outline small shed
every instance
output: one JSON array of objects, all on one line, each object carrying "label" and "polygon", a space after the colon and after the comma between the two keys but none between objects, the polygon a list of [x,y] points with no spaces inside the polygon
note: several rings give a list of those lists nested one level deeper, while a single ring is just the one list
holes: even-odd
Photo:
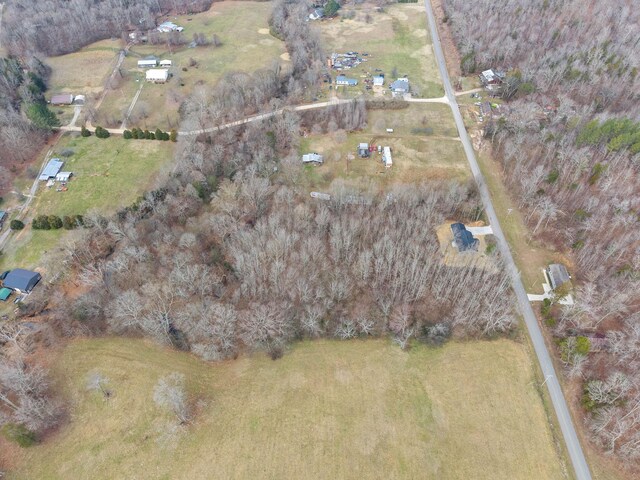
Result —
[{"label": "small shed", "polygon": [[323,162],[323,156],[316,153],[307,153],[309,154],[304,154],[302,157],[302,161],[303,163],[307,163],[322,164]]},{"label": "small shed", "polygon": [[19,268],[10,271],[3,281],[3,287],[20,292],[30,292],[41,279],[40,273]]},{"label": "small shed", "polygon": [[60,94],[52,96],[51,101],[50,100],[51,105],[70,105],[73,103],[74,97],[72,94]]},{"label": "small shed", "polygon": [[383,86],[385,80],[384,75],[374,75],[373,78],[373,86]]},{"label": "small shed", "polygon": [[338,75],[336,78],[336,85],[341,86],[339,85],[348,86],[357,86],[358,82],[356,79],[346,77],[346,76],[342,75]]},{"label": "small shed", "polygon": [[165,83],[168,79],[168,69],[151,69],[146,72],[146,81],[154,83]]},{"label": "small shed", "polygon": [[84,105],[86,100],[86,99],[85,95],[76,95],[73,101],[74,105]]},{"label": "small shed", "polygon": [[72,172],[59,172],[55,177],[56,181],[61,182],[68,182],[70,178],[73,174]]},{"label": "small shed", "polygon": [[52,158],[47,164],[40,175],[39,178],[40,181],[46,181],[52,178],[55,178],[61,169],[64,164],[65,163],[58,158]]},{"label": "small shed", "polygon": [[167,59],[164,59],[160,61],[159,64],[161,67],[171,67],[172,65],[172,61]]},{"label": "small shed", "polygon": [[550,264],[547,269],[547,273],[552,289],[554,290],[570,280],[570,276],[565,266],[561,264]]},{"label": "small shed", "polygon": [[390,147],[386,146],[383,149],[383,153],[382,160],[385,165],[386,168],[391,168],[392,164],[393,164]]},{"label": "small shed", "polygon": [[451,225],[451,229],[453,233],[455,246],[456,246],[459,252],[474,251],[478,251],[479,244],[479,240],[473,237],[472,233],[467,230],[464,224],[458,222]]},{"label": "small shed", "polygon": [[3,288],[5,287],[1,288],[0,289],[0,301],[5,301],[8,299],[12,292],[12,290],[8,288]]},{"label": "small shed", "polygon": [[365,158],[370,156],[370,152],[369,145],[368,143],[359,143],[358,148],[357,152],[358,154],[361,158]]}]

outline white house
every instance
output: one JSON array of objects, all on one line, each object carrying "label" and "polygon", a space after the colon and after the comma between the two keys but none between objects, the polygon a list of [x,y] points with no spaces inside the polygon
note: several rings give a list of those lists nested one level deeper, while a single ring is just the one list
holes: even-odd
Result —
[{"label": "white house", "polygon": [[385,165],[386,168],[391,168],[392,164],[393,164],[390,147],[386,146],[383,149],[383,155],[382,160]]},{"label": "white house", "polygon": [[172,65],[172,61],[167,59],[164,59],[159,62],[160,67],[171,67]]},{"label": "white house", "polygon": [[341,86],[341,85],[348,86],[356,86],[359,82],[355,79],[345,77],[347,76],[342,75],[338,75],[336,78],[336,85]]},{"label": "white house", "polygon": [[174,31],[181,32],[185,29],[183,27],[179,26],[172,22],[168,21],[161,23],[157,28],[158,31],[164,33],[168,33]]},{"label": "white house", "polygon": [[323,162],[323,156],[316,153],[311,153],[307,154],[302,155],[302,162],[305,163],[309,163],[322,164]]},{"label": "white house", "polygon": [[61,182],[68,182],[70,178],[73,174],[72,172],[59,172],[55,177],[56,181]]},{"label": "white house", "polygon": [[157,66],[158,64],[158,60],[154,58],[144,58],[146,59],[138,60],[137,64],[138,68],[152,68]]},{"label": "white house", "polygon": [[165,83],[168,79],[168,69],[151,69],[146,72],[146,80],[153,83]]}]

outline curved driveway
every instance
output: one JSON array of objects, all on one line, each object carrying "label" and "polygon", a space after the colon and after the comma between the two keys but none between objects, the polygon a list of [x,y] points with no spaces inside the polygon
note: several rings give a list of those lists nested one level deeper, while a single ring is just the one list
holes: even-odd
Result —
[{"label": "curved driveway", "polygon": [[560,425],[577,480],[591,480],[591,474],[574,427],[573,422],[541,330],[536,317],[529,302],[520,276],[501,228],[490,197],[489,192],[477,162],[473,148],[457,104],[455,95],[449,78],[436,24],[435,16],[429,0],[425,0],[425,7],[437,62],[442,78],[447,98],[451,107],[462,144],[474,177],[476,181],[487,215],[496,237],[501,254],[505,261],[506,267],[511,277],[513,287],[542,371],[558,421]]}]

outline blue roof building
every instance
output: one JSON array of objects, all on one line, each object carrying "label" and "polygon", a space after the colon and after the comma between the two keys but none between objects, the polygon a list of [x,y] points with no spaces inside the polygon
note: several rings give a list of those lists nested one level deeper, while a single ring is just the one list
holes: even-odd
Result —
[{"label": "blue roof building", "polygon": [[479,240],[473,237],[472,233],[468,231],[462,223],[454,223],[450,226],[454,237],[454,242],[459,252],[472,251],[478,251],[479,244]]},{"label": "blue roof building", "polygon": [[40,281],[41,277],[40,273],[23,269],[14,269],[7,274],[3,281],[3,287],[22,292],[30,292],[39,281]]},{"label": "blue roof building", "polygon": [[47,164],[40,175],[39,180],[46,181],[52,178],[55,178],[58,173],[61,169],[64,164],[65,163],[58,158],[52,158]]}]

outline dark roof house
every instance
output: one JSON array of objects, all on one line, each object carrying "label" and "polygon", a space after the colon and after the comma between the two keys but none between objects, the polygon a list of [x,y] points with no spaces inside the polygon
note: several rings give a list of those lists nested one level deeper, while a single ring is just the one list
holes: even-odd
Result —
[{"label": "dark roof house", "polygon": [[3,287],[22,292],[30,292],[39,281],[40,281],[41,277],[40,273],[23,269],[15,269],[10,271],[3,281]]},{"label": "dark roof house", "polygon": [[547,267],[547,272],[551,286],[554,290],[563,284],[570,280],[570,276],[565,266],[561,264],[550,264],[548,268]]},{"label": "dark roof house", "polygon": [[71,105],[73,102],[74,98],[72,94],[60,94],[52,96],[50,103],[53,105]]},{"label": "dark roof house", "polygon": [[472,251],[478,251],[479,244],[479,240],[473,237],[472,233],[468,231],[462,223],[454,223],[450,226],[454,237],[454,242],[459,252]]}]

